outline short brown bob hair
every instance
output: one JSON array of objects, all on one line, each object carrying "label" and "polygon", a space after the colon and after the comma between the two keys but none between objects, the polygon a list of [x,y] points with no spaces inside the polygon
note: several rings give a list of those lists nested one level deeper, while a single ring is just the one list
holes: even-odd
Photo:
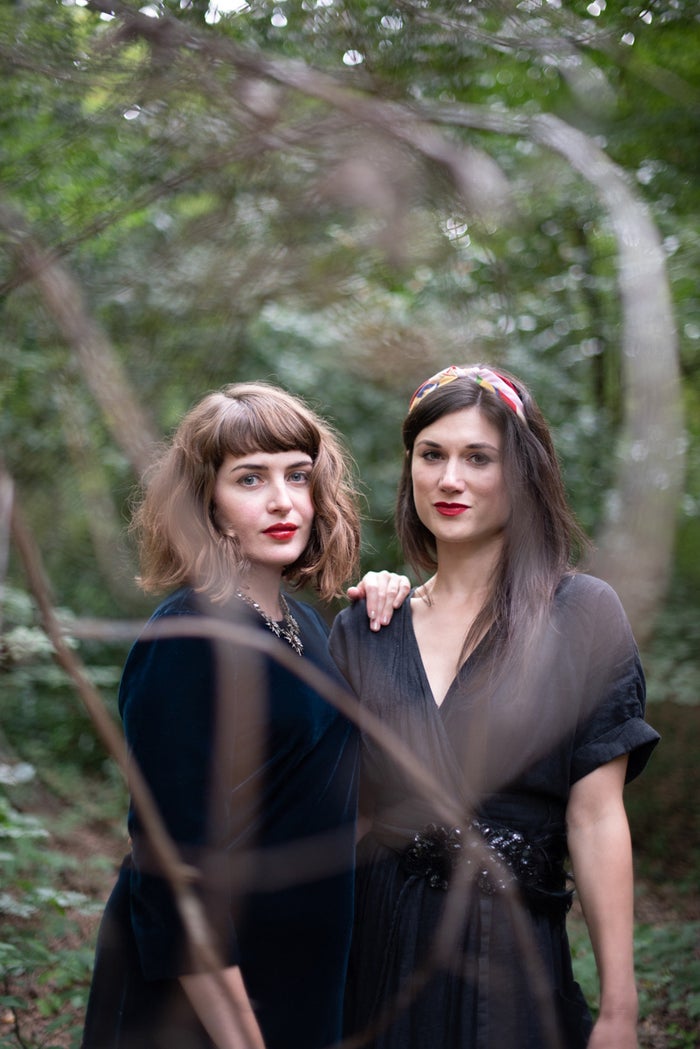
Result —
[{"label": "short brown bob hair", "polygon": [[257,451],[272,453],[300,450],[313,459],[310,483],[315,516],[309,541],[300,558],[285,569],[284,578],[294,589],[310,583],[325,601],[341,594],[343,585],[357,569],[360,537],[359,518],[350,458],[335,430],[300,399],[269,383],[236,383],[207,395],[186,414],[169,444],[145,476],[143,496],[133,515],[132,528],[138,539],[141,565],[140,586],[148,592],[158,592],[189,584],[216,602],[224,602],[232,595],[247,567],[235,538],[223,535],[215,521],[214,491],[218,471],[227,453],[237,457]]}]

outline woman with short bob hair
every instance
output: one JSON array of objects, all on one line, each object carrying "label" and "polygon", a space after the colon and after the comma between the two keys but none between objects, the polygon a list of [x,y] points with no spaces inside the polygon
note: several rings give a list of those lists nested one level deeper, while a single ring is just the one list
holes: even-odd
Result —
[{"label": "woman with short bob hair", "polygon": [[297,588],[310,583],[324,601],[341,595],[343,585],[357,569],[359,546],[359,522],[356,497],[348,456],[332,427],[293,395],[268,383],[234,383],[206,396],[184,418],[174,438],[147,476],[146,496],[134,513],[133,529],[139,539],[142,565],[141,586],[152,593],[194,581],[195,589],[207,592],[216,603],[227,599],[233,593],[237,576],[245,573],[245,558],[235,537],[222,534],[215,521],[214,496],[218,469],[227,454],[238,457],[255,450],[271,453],[300,449],[313,460],[309,481],[315,512],[309,541],[297,561],[283,569],[284,581]]},{"label": "woman with short bob hair", "polygon": [[[170,590],[129,652],[119,688],[119,707],[131,761],[137,764],[201,903],[217,965],[213,971],[192,943],[138,806],[131,800],[127,822],[131,846],[109,899],[100,928],[82,1046],[87,1049],[323,1049],[339,1043],[353,901],[358,735],[356,728],[301,672],[304,664],[339,685],[341,680],[328,652],[328,628],[318,610],[284,592],[310,584],[325,601],[338,594],[358,563],[359,521],[349,458],[333,429],[298,398],[266,383],[239,383],[207,395],[189,411],[145,479],[144,494],[132,518],[141,553],[141,585],[147,592]],[[408,581],[385,573],[374,578],[374,630],[408,591]],[[240,626],[259,634],[259,645],[241,639]]]},{"label": "woman with short bob hair", "polygon": [[[413,590],[386,630],[371,636],[360,604],[341,611],[333,626],[330,651],[365,708],[407,747],[424,776],[419,778],[368,733],[362,739],[362,793],[369,830],[358,846],[355,923],[346,997],[346,1033],[375,1049],[636,1049],[637,994],[634,980],[632,854],[622,786],[641,772],[659,737],[644,721],[644,677],[632,633],[618,598],[607,584],[572,567],[585,540],[567,504],[558,462],[546,423],[525,384],[506,372],[481,364],[447,367],[421,384],[411,400],[403,427],[405,455],[397,499],[396,528],[409,564],[428,578]],[[565,919],[572,896],[565,866],[568,857],[589,931],[600,978],[600,1010],[595,1024],[572,971]]]}]

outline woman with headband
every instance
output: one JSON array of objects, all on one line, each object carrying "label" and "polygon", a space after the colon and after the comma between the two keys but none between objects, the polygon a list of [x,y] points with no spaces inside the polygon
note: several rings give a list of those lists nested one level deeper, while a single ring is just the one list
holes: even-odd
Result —
[{"label": "woman with headband", "polygon": [[[332,630],[330,651],[365,707],[408,746],[422,775],[411,773],[369,734],[364,735],[361,794],[369,829],[358,847],[355,923],[346,1002],[346,1034],[367,1036],[362,1045],[388,1049],[636,1049],[637,999],[633,966],[633,896],[631,843],[622,797],[624,783],[640,774],[659,737],[644,721],[645,681],[629,625],[615,592],[605,582],[573,570],[574,557],[586,544],[567,503],[550,431],[526,386],[511,376],[482,365],[446,368],[421,385],[412,399],[403,429],[405,457],[397,501],[396,526],[406,559],[424,579],[381,634],[370,635],[361,603],[340,613]],[[573,975],[564,919],[572,899],[569,866],[588,927],[600,978],[600,1010],[595,1024]]]}]

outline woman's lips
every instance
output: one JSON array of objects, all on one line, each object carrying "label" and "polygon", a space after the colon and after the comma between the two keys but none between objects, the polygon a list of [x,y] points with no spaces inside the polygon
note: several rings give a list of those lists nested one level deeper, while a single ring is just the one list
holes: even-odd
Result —
[{"label": "woman's lips", "polygon": [[453,503],[439,502],[434,504],[436,510],[443,516],[457,516],[465,512],[469,509],[469,505],[458,503]]},{"label": "woman's lips", "polygon": [[265,534],[276,540],[288,540],[294,536],[298,529],[296,525],[289,523],[279,523],[271,526],[263,532]]}]

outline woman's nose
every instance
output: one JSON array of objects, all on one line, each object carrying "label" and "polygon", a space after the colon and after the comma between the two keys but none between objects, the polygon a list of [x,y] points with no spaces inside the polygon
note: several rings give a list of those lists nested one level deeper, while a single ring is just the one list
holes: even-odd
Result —
[{"label": "woman's nose", "polygon": [[461,490],[464,485],[464,480],[461,474],[458,463],[449,460],[445,463],[440,480],[441,487],[451,490]]},{"label": "woman's nose", "polygon": [[286,483],[281,480],[272,484],[269,494],[268,505],[270,509],[277,511],[290,509],[292,504],[289,492]]}]

